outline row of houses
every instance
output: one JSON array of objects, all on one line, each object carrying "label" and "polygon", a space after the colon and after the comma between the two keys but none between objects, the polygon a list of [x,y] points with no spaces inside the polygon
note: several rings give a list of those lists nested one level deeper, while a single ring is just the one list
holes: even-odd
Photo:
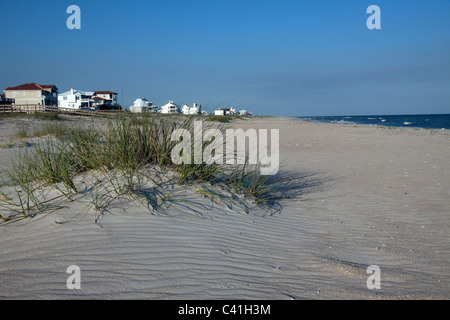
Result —
[{"label": "row of houses", "polygon": [[[144,98],[140,98],[135,100],[133,106],[129,107],[130,111],[134,113],[144,113],[148,112],[152,113],[173,114],[195,115],[196,114],[209,114],[205,111],[202,111],[202,107],[200,103],[185,104],[182,106],[177,105],[172,101],[170,101],[159,108],[151,102]],[[212,114],[217,115],[251,115],[252,113],[246,110],[242,110],[238,112],[233,108],[220,108],[213,111]]]},{"label": "row of houses", "polygon": [[0,98],[0,104],[10,104],[18,106],[35,105],[50,106],[71,109],[113,110],[120,110],[121,108],[117,99],[118,93],[111,91],[84,91],[72,89],[64,93],[58,94],[58,88],[54,85],[42,85],[35,83],[28,83],[4,89],[4,94]]},{"label": "row of houses", "polygon": [[[35,83],[28,83],[17,86],[4,89],[5,94],[0,96],[0,105],[9,104],[17,106],[36,105],[56,107],[67,109],[80,110],[121,110],[122,108],[118,102],[118,93],[111,91],[85,91],[74,89],[58,94],[58,88],[54,85],[42,85]],[[171,101],[167,103],[159,108],[151,102],[144,98],[141,98],[134,101],[133,106],[129,106],[129,110],[134,113],[142,113],[146,112],[168,114],[184,114],[188,115],[201,114],[207,114],[207,112],[202,110],[202,106],[198,103],[186,104],[180,106]],[[233,108],[221,108],[213,111],[212,114],[217,115],[233,115],[237,114],[244,115],[251,115],[251,112],[244,110],[238,112]]]},{"label": "row of houses", "polygon": [[189,104],[185,104],[181,107],[172,101],[170,101],[164,105],[159,108],[151,102],[144,98],[140,98],[135,100],[133,106],[128,107],[132,113],[151,113],[174,114],[178,114],[180,113],[188,115],[201,114],[206,114],[206,112],[201,110],[202,106],[197,103]]}]

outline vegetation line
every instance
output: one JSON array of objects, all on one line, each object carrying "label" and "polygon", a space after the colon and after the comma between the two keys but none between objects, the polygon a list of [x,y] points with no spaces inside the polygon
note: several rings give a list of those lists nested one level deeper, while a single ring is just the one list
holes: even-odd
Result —
[{"label": "vegetation line", "polygon": [[[31,217],[43,211],[51,201],[64,197],[71,202],[80,191],[76,181],[82,173],[93,172],[96,178],[89,188],[99,188],[92,196],[89,206],[97,211],[106,211],[106,207],[115,197],[126,197],[135,200],[154,211],[175,199],[174,194],[181,192],[184,188],[164,190],[164,186],[190,184],[200,182],[229,188],[253,201],[257,206],[264,206],[270,210],[274,208],[277,198],[273,183],[268,183],[268,177],[261,176],[257,166],[246,163],[242,165],[202,164],[174,164],[171,159],[171,152],[176,143],[171,140],[171,133],[176,129],[185,129],[192,132],[194,117],[167,118],[142,115],[123,115],[115,119],[109,119],[106,125],[102,127],[90,125],[68,125],[52,124],[42,127],[35,135],[41,137],[35,145],[20,151],[15,163],[1,174],[0,187],[0,208],[2,220],[8,220],[16,216]],[[148,190],[145,185],[150,181],[154,182],[155,188]],[[218,197],[214,193],[203,192],[204,196]],[[210,126],[204,125],[203,130],[218,123],[211,122]],[[224,125],[218,124],[218,129],[224,131]],[[30,136],[29,132],[21,132],[21,135]],[[160,176],[171,177],[163,181]],[[152,168],[158,168],[159,175]]]}]

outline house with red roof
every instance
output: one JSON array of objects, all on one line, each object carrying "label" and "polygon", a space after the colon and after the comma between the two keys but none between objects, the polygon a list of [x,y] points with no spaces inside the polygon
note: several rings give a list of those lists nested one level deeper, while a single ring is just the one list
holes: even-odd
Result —
[{"label": "house with red roof", "polygon": [[27,83],[21,85],[4,89],[6,99],[13,99],[15,105],[34,105],[53,106],[57,106],[58,102],[58,88],[54,85],[42,85],[35,83]]},{"label": "house with red roof", "polygon": [[97,109],[102,110],[115,110],[115,109],[119,110],[122,108],[119,104],[117,99],[118,93],[111,91],[94,91],[95,95],[93,99],[95,100],[94,105]]}]

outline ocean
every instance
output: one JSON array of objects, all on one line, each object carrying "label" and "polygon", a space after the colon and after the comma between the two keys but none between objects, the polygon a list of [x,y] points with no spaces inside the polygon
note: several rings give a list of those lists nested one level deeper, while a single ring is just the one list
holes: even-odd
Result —
[{"label": "ocean", "polygon": [[296,117],[306,121],[348,124],[370,125],[398,127],[410,127],[430,129],[443,129],[450,130],[450,114],[423,114],[421,115],[379,115],[357,116],[314,116],[304,117],[300,116]]}]

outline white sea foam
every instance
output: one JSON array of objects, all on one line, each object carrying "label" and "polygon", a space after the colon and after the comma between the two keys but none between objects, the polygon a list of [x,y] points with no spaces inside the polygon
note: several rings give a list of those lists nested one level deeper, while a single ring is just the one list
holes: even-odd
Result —
[{"label": "white sea foam", "polygon": [[343,120],[338,120],[340,121],[336,120],[334,120],[330,122],[334,123],[343,124],[354,124],[354,122]]}]

